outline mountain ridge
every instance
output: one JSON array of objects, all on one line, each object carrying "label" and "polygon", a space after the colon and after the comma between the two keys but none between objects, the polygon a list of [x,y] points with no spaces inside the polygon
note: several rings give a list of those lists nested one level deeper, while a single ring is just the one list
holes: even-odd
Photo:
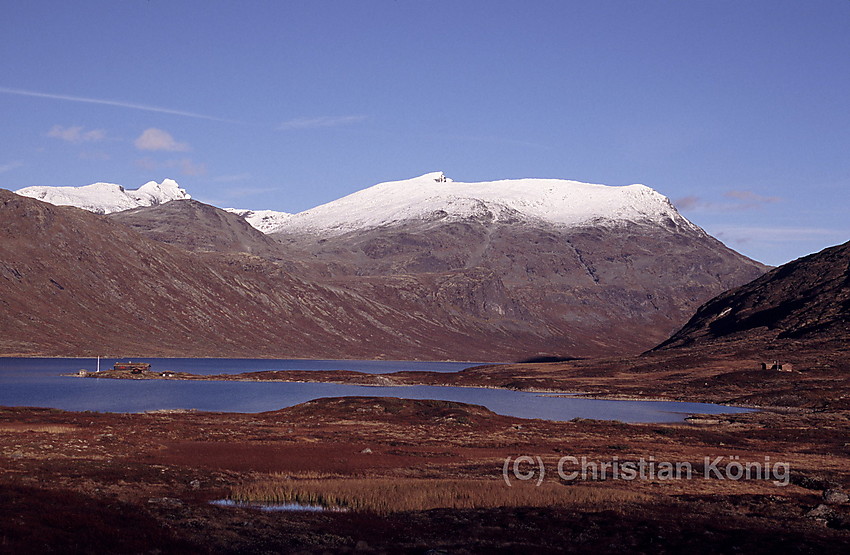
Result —
[{"label": "mountain ridge", "polygon": [[[591,207],[573,202],[573,211],[556,209],[558,218],[528,217],[535,210],[550,210],[544,203],[516,204],[525,214],[503,202],[495,214],[492,205],[455,204],[455,216],[396,218],[377,226],[358,226],[344,233],[286,232],[262,234],[235,213],[184,198],[110,214],[104,218],[136,232],[136,240],[120,232],[126,253],[151,240],[186,252],[175,254],[188,267],[160,276],[144,274],[165,288],[175,275],[206,283],[205,273],[228,276],[229,280],[254,288],[259,298],[268,299],[268,290],[311,285],[317,291],[313,297],[322,315],[316,322],[327,331],[309,333],[318,338],[339,327],[330,315],[341,310],[350,331],[328,340],[331,346],[344,339],[347,346],[338,357],[360,356],[444,359],[516,360],[542,356],[596,356],[613,353],[636,354],[657,345],[682,325],[698,306],[726,289],[745,283],[764,272],[766,267],[735,252],[680,216],[665,197],[641,185],[618,188],[558,181],[516,180],[495,183],[499,196],[505,187],[523,195],[527,186],[548,183],[562,194],[575,188],[590,190]],[[452,187],[466,187],[437,173],[419,178],[375,186],[398,200],[400,188],[432,186],[453,193]],[[316,314],[314,309],[292,300],[277,300],[270,306],[254,308],[287,320],[290,310]],[[90,255],[100,248],[111,254],[115,247],[83,232],[66,236],[66,249],[92,243]],[[594,215],[626,201],[635,193],[646,202],[623,212],[614,210],[615,219],[602,224]],[[252,345],[254,352],[278,356],[328,356],[322,348],[317,352]],[[208,286],[223,296],[242,302],[242,293],[220,283]],[[31,255],[61,262],[68,253],[38,251],[39,245],[24,245],[32,249]],[[427,216],[433,215],[432,206],[408,198],[406,202]],[[165,317],[153,304],[142,317],[156,322]],[[194,310],[198,318],[217,320],[200,301]],[[354,198],[357,204],[371,204],[375,187]],[[99,226],[92,220],[83,227],[97,234],[115,233]],[[22,228],[32,225],[18,212],[16,225]],[[329,308],[338,294],[345,299],[338,309]],[[76,214],[32,208],[33,213]],[[257,275],[242,276],[238,268],[248,268]],[[74,318],[74,306],[67,306],[68,318]],[[375,213],[387,207],[375,201]],[[240,327],[227,321],[229,331]],[[390,342],[379,346],[378,337]],[[123,302],[117,292],[113,302]],[[250,320],[251,310],[241,311]],[[13,250],[10,260],[21,254]]]},{"label": "mountain ridge", "polygon": [[177,245],[192,251],[205,252],[243,252],[276,259],[278,242],[250,225],[245,219],[237,215],[191,199],[179,199],[155,206],[156,210],[149,210],[153,207],[141,207],[108,214],[108,218],[129,226],[147,237],[163,243]]},{"label": "mountain ridge", "polygon": [[490,359],[491,352],[510,360],[529,350],[545,349],[553,343],[541,323],[510,324],[506,316],[461,318],[443,307],[452,306],[449,289],[427,304],[419,300],[453,280],[469,280],[463,291],[480,291],[481,297],[498,284],[485,276],[433,276],[434,284],[424,284],[398,277],[354,289],[338,284],[325,284],[293,275],[282,266],[253,255],[241,253],[195,252],[146,238],[134,229],[103,216],[72,207],[56,206],[0,189],[0,351],[6,356],[89,356],[110,354],[128,356],[417,359],[433,360]]},{"label": "mountain ridge", "polygon": [[614,225],[624,223],[649,223],[695,229],[699,228],[678,213],[666,197],[643,185],[616,187],[557,179],[518,179],[471,183],[455,182],[440,172],[433,172],[416,178],[380,183],[330,202],[293,215],[283,214],[274,227],[273,233],[319,233],[323,235],[335,235],[410,222],[442,220],[449,221],[468,220],[513,223],[524,221],[535,225],[546,224],[567,228],[594,225]]},{"label": "mountain ridge", "polygon": [[50,203],[59,206],[72,206],[101,214],[106,214],[140,207],[158,205],[174,200],[187,199],[192,198],[185,190],[180,188],[176,181],[166,178],[161,182],[149,181],[137,189],[126,189],[119,184],[100,182],[80,187],[31,186],[16,190],[17,194]]},{"label": "mountain ridge", "polygon": [[[256,228],[265,233],[319,233],[332,235],[412,221],[435,220],[472,220],[508,222],[527,221],[536,224],[546,223],[561,227],[578,227],[590,225],[608,225],[626,222],[649,223],[695,229],[700,229],[678,213],[667,198],[645,185],[632,185],[617,187],[559,179],[514,179],[468,183],[452,181],[441,172],[433,172],[415,178],[379,183],[332,201],[295,214],[275,211],[229,208],[224,209],[243,217]],[[175,181],[166,178],[160,185],[152,181],[135,190],[128,190],[116,184],[101,183],[80,187],[28,187],[15,192],[54,204],[75,206],[98,213],[107,213],[191,198]]]}]

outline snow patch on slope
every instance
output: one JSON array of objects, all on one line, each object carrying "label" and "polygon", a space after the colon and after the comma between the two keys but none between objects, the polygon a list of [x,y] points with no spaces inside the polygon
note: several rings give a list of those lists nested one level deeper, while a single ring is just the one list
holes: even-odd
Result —
[{"label": "snow patch on slope", "polygon": [[229,208],[223,209],[242,217],[252,226],[263,233],[268,234],[283,230],[287,223],[293,216],[293,214],[270,210],[256,210]]},{"label": "snow patch on slope", "polygon": [[613,225],[631,222],[679,226],[696,230],[700,229],[680,215],[666,197],[643,184],[618,187],[556,179],[520,179],[473,183],[454,182],[441,172],[434,172],[412,179],[382,183],[328,203],[291,216],[282,221],[278,230],[288,233],[318,233],[326,235],[337,235],[361,229],[380,227],[413,220],[477,220],[509,223],[519,221],[535,222],[564,227]]},{"label": "snow patch on slope", "polygon": [[191,197],[185,190],[180,188],[175,180],[165,179],[160,183],[151,181],[134,190],[125,188],[116,184],[101,182],[85,186],[77,187],[33,186],[14,191],[18,194],[60,206],[73,206],[101,214],[106,214],[141,207],[161,204],[174,200],[190,199]]}]

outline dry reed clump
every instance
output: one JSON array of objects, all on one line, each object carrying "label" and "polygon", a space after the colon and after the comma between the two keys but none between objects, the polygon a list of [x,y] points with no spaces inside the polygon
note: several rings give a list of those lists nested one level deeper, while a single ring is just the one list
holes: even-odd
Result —
[{"label": "dry reed clump", "polygon": [[45,424],[0,424],[0,433],[6,432],[23,433],[29,432],[44,433],[70,433],[75,431],[79,428],[72,426]]},{"label": "dry reed clump", "polygon": [[648,500],[644,494],[605,487],[566,486],[555,482],[545,482],[539,486],[529,482],[516,482],[510,488],[501,480],[418,479],[378,478],[322,479],[295,479],[273,475],[266,478],[235,486],[230,492],[233,501],[284,504],[292,503],[382,513],[425,510],[439,508],[481,508],[539,506],[611,505]]}]

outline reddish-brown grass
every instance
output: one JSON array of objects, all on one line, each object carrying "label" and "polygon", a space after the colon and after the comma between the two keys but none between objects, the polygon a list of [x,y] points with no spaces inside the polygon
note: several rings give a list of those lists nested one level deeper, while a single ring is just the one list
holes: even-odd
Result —
[{"label": "reddish-brown grass", "polygon": [[11,423],[7,424],[0,424],[0,433],[10,432],[17,433],[33,432],[48,433],[71,433],[77,431],[78,427],[61,425],[17,423]]},{"label": "reddish-brown grass", "polygon": [[647,496],[639,493],[605,487],[566,486],[555,482],[545,482],[538,486],[531,482],[516,482],[510,487],[501,480],[421,479],[370,478],[350,479],[298,479],[277,475],[271,476],[232,487],[231,496],[232,500],[272,503],[294,503],[381,513],[449,508],[537,507],[568,506],[587,504],[599,504],[647,501]]}]

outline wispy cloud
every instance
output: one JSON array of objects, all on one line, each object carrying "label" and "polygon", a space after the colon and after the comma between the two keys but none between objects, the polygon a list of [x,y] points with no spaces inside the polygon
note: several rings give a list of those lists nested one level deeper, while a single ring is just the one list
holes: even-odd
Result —
[{"label": "wispy cloud", "polygon": [[64,127],[60,125],[54,125],[47,133],[48,137],[60,139],[64,141],[76,144],[86,142],[97,142],[106,139],[106,131],[102,129],[94,129],[85,131],[83,126]]},{"label": "wispy cloud", "polygon": [[59,94],[47,93],[4,87],[0,87],[0,93],[39,98],[85,103],[104,105],[137,110],[201,119],[230,123],[242,123],[238,121],[187,111],[177,110],[166,108],[116,100],[102,99]]},{"label": "wispy cloud", "polygon": [[697,209],[703,205],[704,201],[700,197],[693,195],[682,197],[683,198],[674,199],[673,202],[677,209],[682,210],[688,211]]},{"label": "wispy cloud", "polygon": [[729,240],[739,244],[746,244],[752,242],[762,242],[783,244],[790,242],[802,242],[814,239],[834,238],[841,239],[847,235],[847,230],[812,227],[777,227],[755,226],[724,226],[713,230],[713,234],[723,240]]},{"label": "wispy cloud", "polygon": [[349,115],[347,116],[326,116],[311,118],[299,118],[290,120],[283,123],[277,128],[280,130],[290,130],[320,128],[333,127],[349,125],[359,123],[368,119],[366,115]]},{"label": "wispy cloud", "polygon": [[276,187],[238,187],[240,188],[230,189],[223,194],[229,199],[238,199],[246,197],[254,196],[272,192],[280,190]]},{"label": "wispy cloud", "polygon": [[20,161],[14,161],[12,162],[0,165],[0,173],[4,173],[20,167],[24,164]]},{"label": "wispy cloud", "polygon": [[731,247],[741,249],[745,254],[770,265],[778,266],[798,257],[821,250],[829,246],[844,243],[850,238],[850,228],[796,225],[782,226],[780,222],[775,225],[765,225],[711,225],[705,226],[706,231]]},{"label": "wispy cloud", "polygon": [[160,169],[160,166],[155,159],[148,157],[136,159],[135,164],[140,168],[147,171],[152,172],[156,171]]},{"label": "wispy cloud", "polygon": [[784,200],[780,197],[760,195],[754,192],[743,190],[734,190],[723,193],[723,198],[730,200],[720,202],[709,200],[699,196],[692,195],[676,199],[673,202],[678,209],[685,211],[724,212],[731,212],[751,210],[757,209],[769,204],[777,203]]},{"label": "wispy cloud", "polygon": [[247,173],[241,174],[224,175],[215,177],[210,180],[214,182],[225,183],[245,181],[252,178],[251,174]]},{"label": "wispy cloud", "polygon": [[170,133],[161,129],[155,128],[148,128],[136,139],[134,143],[137,149],[148,151],[156,151],[185,152],[191,150],[191,147],[186,143],[176,141]]},{"label": "wispy cloud", "polygon": [[249,173],[224,175],[211,178],[210,181],[217,183],[232,184],[236,184],[220,194],[230,200],[253,196],[279,191],[281,187],[256,187],[240,186],[239,184],[254,180],[253,176]]},{"label": "wispy cloud", "polygon": [[[444,140],[450,139],[459,141],[480,143],[519,146],[547,150],[553,150],[553,147],[539,143],[518,139],[489,135],[467,135],[443,134],[439,137]],[[437,135],[430,135],[429,136],[434,137]]]},{"label": "wispy cloud", "polygon": [[724,197],[732,199],[737,202],[739,207],[742,209],[756,208],[768,204],[776,203],[782,200],[781,197],[771,196],[764,196],[750,191],[742,190],[733,190],[725,193]]},{"label": "wispy cloud", "polygon": [[78,157],[82,160],[97,161],[111,160],[111,156],[107,153],[99,150],[92,151],[85,151],[80,153]]},{"label": "wispy cloud", "polygon": [[160,162],[149,157],[136,160],[136,165],[141,168],[149,172],[168,170],[177,170],[181,175],[188,176],[198,176],[207,174],[207,168],[205,164],[195,162],[189,158],[175,159]]},{"label": "wispy cloud", "polygon": [[197,163],[187,158],[173,161],[174,166],[178,168],[182,175],[195,176],[205,175],[207,172],[206,164],[201,163]]}]

